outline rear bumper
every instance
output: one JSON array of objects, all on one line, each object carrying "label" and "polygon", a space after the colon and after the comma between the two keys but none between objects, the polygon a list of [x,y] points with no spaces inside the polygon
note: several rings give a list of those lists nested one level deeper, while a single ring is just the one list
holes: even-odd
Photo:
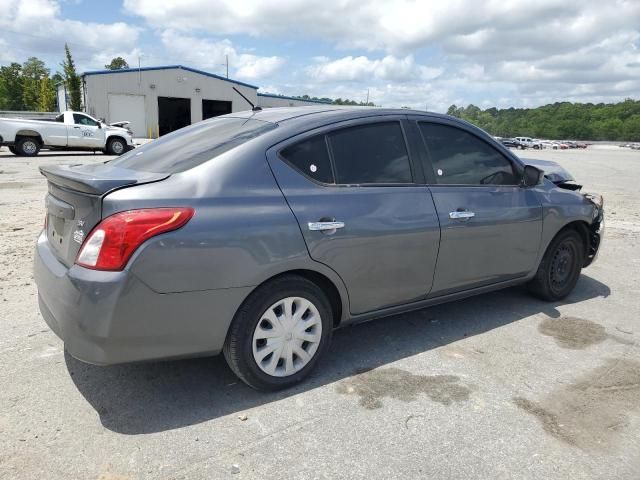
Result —
[{"label": "rear bumper", "polygon": [[130,272],[102,272],[86,269],[75,265],[68,269],[53,255],[45,235],[40,235],[37,242],[34,263],[34,274],[38,292],[40,310],[46,323],[65,342],[65,347],[71,355],[85,362],[102,365],[146,360],[175,358],[219,353],[222,349],[228,328],[235,312],[251,289],[251,287],[165,294],[156,293]]}]

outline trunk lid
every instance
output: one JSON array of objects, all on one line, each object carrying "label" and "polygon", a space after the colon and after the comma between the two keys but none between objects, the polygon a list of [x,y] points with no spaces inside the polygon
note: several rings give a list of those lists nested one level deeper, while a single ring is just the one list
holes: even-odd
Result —
[{"label": "trunk lid", "polygon": [[100,164],[64,166],[44,166],[39,169],[48,181],[48,193],[45,200],[47,220],[46,234],[54,253],[62,263],[68,267],[72,265],[85,238],[102,219],[102,199],[109,193],[117,189],[164,180],[171,175],[164,173],[156,173],[128,170],[102,163]]}]

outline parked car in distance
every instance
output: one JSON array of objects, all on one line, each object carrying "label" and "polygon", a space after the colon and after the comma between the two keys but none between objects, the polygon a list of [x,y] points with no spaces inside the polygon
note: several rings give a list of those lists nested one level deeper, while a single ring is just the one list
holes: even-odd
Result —
[{"label": "parked car in distance", "polygon": [[516,140],[512,138],[503,138],[499,139],[500,143],[506,147],[511,148],[520,148],[520,145],[517,140]]},{"label": "parked car in distance", "polygon": [[524,283],[537,297],[554,302],[565,298],[575,287],[581,270],[595,260],[604,228],[603,203],[599,195],[582,193],[570,174],[553,162],[522,160],[472,124],[443,115],[400,109],[319,107],[269,109],[224,115],[181,129],[107,163],[78,166],[40,166],[48,182],[46,226],[37,239],[34,268],[41,314],[71,355],[89,363],[106,364],[222,353],[237,376],[255,389],[275,389],[290,386],[308,375],[326,351],[335,328]]},{"label": "parked car in distance", "polygon": [[101,151],[113,155],[123,154],[134,147],[131,131],[126,128],[107,125],[82,112],[66,111],[57,116],[55,120],[34,120],[15,118],[0,118],[0,146],[6,145],[13,154],[23,156],[36,156],[43,147],[51,149],[70,150],[84,150]]},{"label": "parked car in distance", "polygon": [[536,139],[534,139],[530,137],[515,137],[515,140],[524,148],[542,149],[542,145],[540,141]]}]

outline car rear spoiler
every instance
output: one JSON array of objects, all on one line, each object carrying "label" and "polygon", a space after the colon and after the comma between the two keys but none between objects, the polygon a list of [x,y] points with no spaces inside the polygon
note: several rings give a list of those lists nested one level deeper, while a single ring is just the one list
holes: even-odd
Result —
[{"label": "car rear spoiler", "polygon": [[39,168],[42,175],[46,177],[49,182],[63,188],[95,196],[101,196],[116,189],[129,186],[160,181],[168,178],[170,174],[162,173],[142,172],[112,167],[107,164],[94,164],[90,165],[44,166]]}]

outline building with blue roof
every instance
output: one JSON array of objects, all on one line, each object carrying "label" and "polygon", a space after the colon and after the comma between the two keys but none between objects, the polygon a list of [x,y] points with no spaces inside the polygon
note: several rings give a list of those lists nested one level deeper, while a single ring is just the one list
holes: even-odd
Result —
[{"label": "building with blue roof", "polygon": [[[130,121],[129,127],[137,137],[154,138],[199,121],[219,115],[251,109],[251,104],[264,107],[316,105],[320,102],[266,93],[258,93],[258,86],[182,65],[163,66],[109,70],[86,71],[82,76],[82,95],[84,110],[93,117],[103,119],[108,123],[120,121]],[[64,85],[60,85],[58,95],[60,110],[67,110],[67,98]]]}]

